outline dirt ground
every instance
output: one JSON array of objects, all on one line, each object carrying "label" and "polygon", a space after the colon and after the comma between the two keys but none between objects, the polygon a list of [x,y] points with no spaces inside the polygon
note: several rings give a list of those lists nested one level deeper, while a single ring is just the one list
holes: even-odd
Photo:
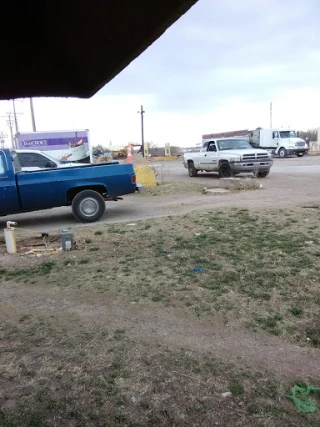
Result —
[{"label": "dirt ground", "polygon": [[[18,236],[19,253],[14,257],[6,255],[4,243],[0,243],[0,317],[1,321],[0,408],[0,426],[280,426],[317,426],[320,422],[319,413],[305,414],[298,411],[286,395],[294,384],[306,382],[320,386],[320,336],[319,332],[320,296],[318,281],[320,266],[320,209],[314,205],[307,208],[279,209],[209,209],[191,214],[117,224],[107,224],[75,229],[76,251],[37,256],[25,252],[46,247],[41,236]],[[59,234],[52,233],[45,243],[50,250],[59,248]],[[316,395],[314,401],[320,403]]]}]

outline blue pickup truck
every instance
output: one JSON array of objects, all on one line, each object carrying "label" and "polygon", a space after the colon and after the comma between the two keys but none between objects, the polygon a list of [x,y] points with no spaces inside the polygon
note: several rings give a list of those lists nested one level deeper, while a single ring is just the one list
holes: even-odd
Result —
[{"label": "blue pickup truck", "polygon": [[72,206],[73,215],[81,222],[91,222],[99,220],[105,212],[105,201],[121,199],[122,195],[134,193],[137,189],[136,176],[132,164],[121,164],[117,162],[88,165],[77,167],[50,169],[28,172],[22,172],[17,154],[4,148],[0,153],[0,216],[41,210],[64,206]]}]

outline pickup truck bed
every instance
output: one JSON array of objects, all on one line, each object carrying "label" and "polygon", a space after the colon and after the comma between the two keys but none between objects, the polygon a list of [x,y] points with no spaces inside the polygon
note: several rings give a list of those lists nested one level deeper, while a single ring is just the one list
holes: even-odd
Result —
[{"label": "pickup truck bed", "polygon": [[51,169],[28,172],[21,172],[17,157],[12,160],[9,150],[0,150],[0,215],[6,215],[33,211],[63,206],[72,205],[74,215],[81,221],[89,222],[98,220],[105,212],[105,200],[115,200],[124,195],[136,192],[136,178],[132,164],[107,163],[57,169]]}]

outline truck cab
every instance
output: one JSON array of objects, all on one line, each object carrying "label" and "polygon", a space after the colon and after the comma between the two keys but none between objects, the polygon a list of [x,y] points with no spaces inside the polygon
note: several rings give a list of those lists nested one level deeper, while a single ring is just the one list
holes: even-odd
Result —
[{"label": "truck cab", "polygon": [[83,163],[78,163],[67,161],[61,161],[54,158],[48,154],[38,150],[19,149],[14,151],[17,154],[22,171],[34,171],[44,169],[48,169],[68,167],[77,166],[83,166]]},{"label": "truck cab", "polygon": [[294,130],[279,128],[273,128],[265,129],[259,128],[249,133],[249,141],[252,147],[257,148],[262,148],[268,150],[271,154],[278,155],[281,159],[291,155],[296,155],[301,158],[304,155],[308,152],[308,146],[306,142],[302,139],[297,137],[296,133]]}]

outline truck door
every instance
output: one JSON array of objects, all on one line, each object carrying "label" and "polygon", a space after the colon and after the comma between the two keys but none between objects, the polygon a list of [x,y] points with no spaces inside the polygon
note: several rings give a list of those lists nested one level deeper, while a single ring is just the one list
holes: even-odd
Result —
[{"label": "truck door", "polygon": [[6,159],[4,153],[0,150],[0,215],[5,215],[14,211],[12,192],[14,189],[10,184],[8,173],[8,169]]},{"label": "truck door", "polygon": [[276,148],[280,147],[280,138],[279,131],[273,131],[272,134],[272,148],[278,149]]},{"label": "truck door", "polygon": [[199,160],[199,169],[201,170],[212,171],[217,170],[218,158],[218,154],[216,145],[214,141],[210,141],[207,146],[207,151],[201,152],[200,151]]}]

